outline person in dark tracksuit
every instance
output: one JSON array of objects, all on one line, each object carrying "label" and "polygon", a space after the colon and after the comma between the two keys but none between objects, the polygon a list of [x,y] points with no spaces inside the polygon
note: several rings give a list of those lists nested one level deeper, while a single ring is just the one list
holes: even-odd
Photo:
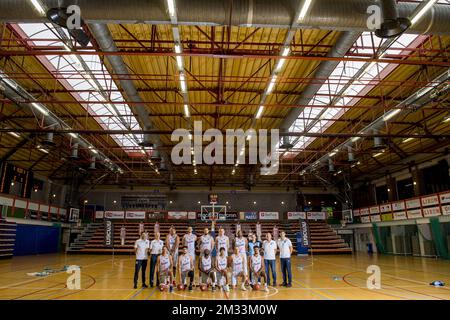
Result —
[{"label": "person in dark tracksuit", "polygon": [[[155,239],[151,241],[150,246],[150,251],[151,255],[150,262],[150,287],[153,287],[154,283],[154,275],[156,268],[158,256],[162,253],[162,248],[164,247],[164,243],[160,238],[160,234],[158,231],[155,235]],[[159,277],[157,277],[156,284],[156,286],[159,286]]]},{"label": "person in dark tracksuit", "polygon": [[141,238],[136,241],[134,247],[135,252],[136,256],[135,268],[134,277],[134,289],[138,288],[137,287],[138,278],[140,269],[142,268],[142,287],[145,288],[147,287],[145,279],[146,270],[147,266],[148,254],[149,246],[149,242],[146,238],[146,235],[143,233],[141,233]]}]

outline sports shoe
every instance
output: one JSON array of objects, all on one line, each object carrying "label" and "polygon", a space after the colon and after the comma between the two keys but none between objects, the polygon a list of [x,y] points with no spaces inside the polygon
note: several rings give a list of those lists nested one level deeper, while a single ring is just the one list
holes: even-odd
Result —
[{"label": "sports shoe", "polygon": [[188,288],[189,291],[193,291],[193,287],[191,283]]},{"label": "sports shoe", "polygon": [[137,289],[137,285],[135,284],[133,288],[136,289]]},{"label": "sports shoe", "polygon": [[216,291],[216,287],[214,286],[212,286],[212,290],[213,292]]},{"label": "sports shoe", "polygon": [[148,288],[148,287],[145,283],[144,285],[143,283],[142,288]]},{"label": "sports shoe", "polygon": [[264,290],[265,292],[269,292],[268,286],[266,284]]},{"label": "sports shoe", "polygon": [[246,289],[244,284],[242,284],[241,289],[243,291],[247,291],[247,289]]},{"label": "sports shoe", "polygon": [[169,293],[172,293],[173,291],[173,285],[170,285],[169,289]]},{"label": "sports shoe", "polygon": [[293,284],[287,284],[286,287],[288,287],[288,288],[293,286],[291,285]]},{"label": "sports shoe", "polygon": [[228,292],[230,291],[229,285],[225,285],[224,288],[225,291]]}]

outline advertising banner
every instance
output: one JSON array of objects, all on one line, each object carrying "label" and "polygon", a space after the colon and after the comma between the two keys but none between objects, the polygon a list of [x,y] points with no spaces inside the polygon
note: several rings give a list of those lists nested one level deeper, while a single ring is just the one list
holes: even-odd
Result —
[{"label": "advertising banner", "polygon": [[438,195],[433,195],[431,196],[421,197],[421,202],[422,206],[432,206],[439,205],[439,199]]},{"label": "advertising banner", "polygon": [[405,202],[403,201],[400,201],[392,203],[392,207],[393,211],[401,211],[406,209]]},{"label": "advertising banner", "polygon": [[408,209],[411,209],[420,208],[421,204],[419,197],[414,199],[408,200],[405,201],[407,210]]},{"label": "advertising banner", "polygon": [[279,212],[259,212],[259,219],[262,220],[278,220],[279,218]]},{"label": "advertising banner", "polygon": [[310,246],[310,237],[309,226],[307,221],[303,219],[300,219],[300,231],[296,233],[297,243],[297,254],[299,255],[304,254],[308,254],[308,250]]},{"label": "advertising banner", "polygon": [[188,212],[184,211],[168,211],[168,219],[184,220],[188,219]]},{"label": "advertising banner", "polygon": [[243,213],[243,220],[257,220],[258,214],[257,212],[245,212],[241,212],[241,214]]},{"label": "advertising banner", "polygon": [[325,220],[326,218],[326,213],[324,212],[307,212],[307,219],[310,220]]},{"label": "advertising banner", "polygon": [[306,219],[306,213],[304,212],[288,212],[287,215],[287,219],[290,220]]},{"label": "advertising banner", "polygon": [[370,214],[376,214],[380,213],[380,211],[379,206],[372,206],[374,207],[370,207],[369,210]]},{"label": "advertising banner", "polygon": [[381,219],[380,215],[374,215],[372,216],[371,217],[371,222],[380,222],[381,220]]},{"label": "advertising banner", "polygon": [[442,209],[442,214],[445,215],[450,215],[450,205],[446,205],[441,207]]},{"label": "advertising banner", "polygon": [[408,219],[413,219],[420,218],[424,217],[422,215],[422,210],[420,209],[415,209],[411,210],[408,210],[407,213]]},{"label": "advertising banner", "polygon": [[380,205],[380,212],[383,213],[388,213],[392,211],[392,207],[391,204],[382,204],[384,205]]},{"label": "advertising banner", "polygon": [[114,226],[111,220],[105,220],[104,223],[104,246],[109,247],[113,247],[114,245]]},{"label": "advertising banner", "polygon": [[124,219],[125,215],[125,212],[123,211],[105,211],[104,214],[104,218],[107,219]]},{"label": "advertising banner", "polygon": [[165,213],[163,212],[155,211],[151,211],[147,213],[147,216],[149,220],[161,220],[165,219]]},{"label": "advertising banner", "polygon": [[447,192],[439,194],[440,202],[442,204],[450,203],[450,192]]},{"label": "advertising banner", "polygon": [[103,219],[104,217],[104,211],[96,211],[95,214],[95,219]]},{"label": "advertising banner", "polygon": [[361,222],[364,223],[370,223],[370,216],[362,216],[361,218]]},{"label": "advertising banner", "polygon": [[188,212],[188,219],[191,220],[195,220],[197,216],[197,213],[195,211],[192,211]]},{"label": "advertising banner", "polygon": [[79,214],[80,210],[76,208],[70,208],[69,215],[69,222],[74,222],[78,221],[79,217]]},{"label": "advertising banner", "polygon": [[400,211],[398,212],[394,212],[393,215],[394,220],[400,220],[407,219],[407,216],[405,211]]},{"label": "advertising banner", "polygon": [[437,207],[424,208],[423,211],[422,209],[424,217],[430,217],[437,216],[441,215],[441,210],[439,206],[435,206]]},{"label": "advertising banner", "polygon": [[126,219],[134,219],[145,220],[146,215],[144,214],[147,212],[143,211],[126,211]]},{"label": "advertising banner", "polygon": [[366,215],[367,215],[371,212],[369,212],[369,208],[363,208],[361,209],[360,210],[360,214],[361,216]]}]

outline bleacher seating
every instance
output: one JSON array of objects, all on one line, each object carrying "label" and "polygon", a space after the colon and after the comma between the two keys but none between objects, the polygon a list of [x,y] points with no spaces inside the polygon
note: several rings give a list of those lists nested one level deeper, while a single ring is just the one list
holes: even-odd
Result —
[{"label": "bleacher seating", "polygon": [[16,236],[16,223],[6,221],[2,219],[0,221],[0,258],[12,258],[13,254]]}]

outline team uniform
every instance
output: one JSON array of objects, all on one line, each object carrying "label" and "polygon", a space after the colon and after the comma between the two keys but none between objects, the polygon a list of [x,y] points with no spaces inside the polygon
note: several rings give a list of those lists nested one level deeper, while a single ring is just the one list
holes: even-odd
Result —
[{"label": "team uniform", "polygon": [[159,273],[160,283],[165,284],[169,283],[168,282],[167,278],[169,278],[169,272],[171,272],[170,267],[170,255],[168,254],[166,255],[160,255],[159,258]]},{"label": "team uniform", "polygon": [[228,236],[224,235],[222,236],[218,236],[216,237],[217,247],[217,251],[219,254],[221,248],[223,247],[225,250],[225,256],[228,256],[228,252],[229,240]]},{"label": "team uniform", "polygon": [[239,250],[239,254],[243,255],[244,259],[244,270],[245,274],[248,274],[247,269],[247,255],[245,246],[246,242],[245,238],[244,237],[240,238],[236,237],[238,238],[235,238],[235,245],[238,249]]},{"label": "team uniform", "polygon": [[192,259],[194,262],[196,258],[195,253],[195,246],[197,238],[198,237],[194,234],[185,234],[184,236],[185,244],[187,246],[189,257],[190,255]]},{"label": "team uniform", "polygon": [[178,261],[178,248],[175,248],[176,243],[177,239],[177,235],[176,234],[172,235],[169,234],[168,237],[169,250],[170,252],[174,251],[173,254],[172,259],[173,257],[173,262],[174,266],[176,266]]},{"label": "team uniform", "polygon": [[208,279],[212,279],[213,288],[215,285],[216,278],[214,270],[212,267],[212,258],[209,254],[206,258],[203,254],[200,258],[200,260],[201,266],[203,271],[201,271],[201,283],[205,283],[205,285],[208,281]]},{"label": "team uniform", "polygon": [[[235,255],[237,254],[233,254],[231,257],[232,263],[231,262],[232,272],[231,276],[232,284],[234,287],[237,283],[237,277],[241,275],[246,275],[245,270],[244,258],[245,256],[241,254]],[[244,290],[244,283],[242,283],[242,287]]]},{"label": "team uniform", "polygon": [[190,279],[190,284],[192,284],[194,276],[194,274],[192,270],[193,268],[191,258],[188,254],[184,254],[179,257],[179,265],[180,269],[181,283],[186,286],[186,278],[189,277]]},{"label": "team uniform", "polygon": [[220,255],[216,257],[217,265],[217,271],[218,269],[217,276],[217,281],[218,285],[223,286],[225,282],[226,285],[226,278],[224,274],[223,276],[223,272],[227,273],[228,261],[228,256],[221,257]]},{"label": "team uniform", "polygon": [[205,250],[209,250],[211,254],[213,250],[213,239],[211,235],[207,234],[208,235],[202,235],[200,238],[200,255],[202,255]]}]

